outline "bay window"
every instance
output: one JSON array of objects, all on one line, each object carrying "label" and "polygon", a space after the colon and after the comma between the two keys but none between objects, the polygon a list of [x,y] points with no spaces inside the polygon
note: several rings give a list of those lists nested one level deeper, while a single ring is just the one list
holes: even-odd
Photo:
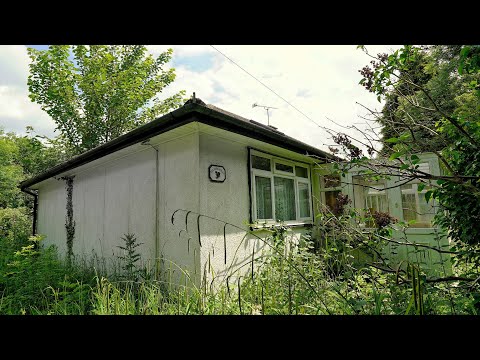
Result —
[{"label": "bay window", "polygon": [[252,220],[264,223],[271,223],[282,222],[288,224],[296,224],[310,222],[312,221],[312,209],[310,175],[309,165],[287,160],[282,158],[252,150],[251,151],[250,159],[252,206]]}]

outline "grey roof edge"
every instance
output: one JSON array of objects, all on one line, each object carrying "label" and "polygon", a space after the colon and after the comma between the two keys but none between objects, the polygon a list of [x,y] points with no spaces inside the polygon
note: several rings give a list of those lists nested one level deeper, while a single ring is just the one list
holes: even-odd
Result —
[{"label": "grey roof edge", "polygon": [[204,104],[198,97],[195,101],[190,101],[181,107],[106,143],[98,146],[57,165],[34,177],[20,183],[19,187],[24,190],[42,181],[110,154],[114,152],[152,137],[192,122],[197,121],[253,138],[305,155],[313,155],[325,160],[342,160],[337,157],[272,129],[257,125],[240,116],[216,107],[212,108]]},{"label": "grey roof edge", "polygon": [[[268,126],[262,124],[258,125],[247,119],[219,108],[208,105],[199,107],[199,112],[206,115],[224,120],[231,126],[224,127],[228,130],[233,131],[233,127],[239,126],[252,132],[244,135],[261,140],[270,140],[269,143],[291,150],[304,155],[314,155],[325,160],[340,161],[343,159],[300,141],[277,130],[268,128]],[[210,125],[217,127],[221,127],[220,124],[211,123]],[[255,133],[261,136],[256,137]],[[208,123],[208,120],[202,122]]]}]

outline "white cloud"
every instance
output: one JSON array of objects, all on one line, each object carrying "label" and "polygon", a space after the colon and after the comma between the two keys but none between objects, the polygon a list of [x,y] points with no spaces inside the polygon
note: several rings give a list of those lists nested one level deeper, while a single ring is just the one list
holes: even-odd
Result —
[{"label": "white cloud", "polygon": [[0,127],[2,127],[7,131],[14,131],[17,133],[24,133],[26,126],[33,126],[38,133],[49,136],[55,136],[54,132],[55,124],[47,114],[41,110],[40,105],[31,102],[28,96],[27,80],[29,72],[28,65],[30,60],[28,56],[26,47],[22,45],[16,45],[14,46],[0,46]]},{"label": "white cloud", "polygon": [[174,50],[173,54],[174,58],[179,57],[195,56],[212,53],[216,50],[207,45],[147,45],[147,49],[154,55],[158,55],[162,52],[166,51],[168,48],[172,48]]},{"label": "white cloud", "polygon": [[9,45],[0,45],[0,86],[22,87],[26,87],[27,78],[24,74],[28,74],[28,67],[29,59],[26,51],[26,47],[22,45],[11,46]]},{"label": "white cloud", "polygon": [[[327,117],[343,125],[364,122],[359,117],[367,114],[367,110],[355,103],[360,103],[370,108],[380,109],[382,105],[377,101],[375,96],[367,91],[358,83],[361,78],[358,70],[369,63],[371,59],[354,45],[330,46],[266,46],[254,45],[214,46],[318,124],[361,138],[361,134],[352,130],[346,130],[332,123]],[[184,88],[189,96],[194,92],[204,101],[251,119],[266,123],[267,117],[265,110],[258,107],[252,108],[253,103],[276,107],[270,114],[271,124],[277,127],[288,135],[315,146],[326,149],[326,144],[333,144],[326,131],[321,129],[216,51],[212,53],[215,62],[212,68],[201,73],[193,72],[182,66],[176,68],[177,78],[168,91],[173,92]],[[366,46],[370,53],[385,52],[399,46]],[[209,46],[189,46],[188,51],[198,54],[207,53]],[[184,47],[171,46],[176,53],[186,52]],[[219,85],[225,90],[219,94],[215,89]]]},{"label": "white cloud", "polygon": [[[358,71],[372,60],[354,45],[328,46],[312,46],[214,45],[222,52],[320,125],[339,130],[343,129],[329,121],[327,117],[342,125],[363,122],[358,116],[368,114],[356,101],[368,107],[380,109],[382,104],[378,103],[375,96],[358,84],[361,77]],[[193,92],[204,101],[251,119],[265,123],[267,119],[265,110],[258,107],[252,108],[253,103],[277,107],[270,112],[271,124],[288,135],[315,146],[325,149],[325,144],[332,144],[329,135],[208,45],[152,45],[146,47],[156,55],[170,47],[174,49],[174,59],[180,60],[176,68],[177,79],[162,93],[165,97],[185,88],[189,97]],[[26,125],[32,125],[40,133],[52,136],[55,125],[48,115],[41,110],[39,105],[30,102],[26,83],[29,61],[25,46],[0,46],[0,124],[8,130],[22,132]],[[193,71],[194,67],[185,65],[185,61],[192,61],[198,56],[212,56],[212,67],[203,71]],[[366,46],[370,53],[385,52],[400,46]]]}]

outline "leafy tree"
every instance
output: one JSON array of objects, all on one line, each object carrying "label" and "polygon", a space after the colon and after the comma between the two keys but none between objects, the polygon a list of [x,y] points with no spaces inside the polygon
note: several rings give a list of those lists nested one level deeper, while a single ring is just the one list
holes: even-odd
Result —
[{"label": "leafy tree", "polygon": [[[390,92],[385,94],[385,104],[380,115],[376,120],[382,125],[381,134],[383,140],[395,137],[407,130],[411,130],[419,141],[415,142],[415,148],[417,152],[422,152],[433,147],[437,148],[438,140],[436,134],[432,134],[424,124],[415,123],[416,118],[412,118],[405,111],[405,106],[409,106],[407,102],[403,100],[403,96],[412,96],[417,89],[405,83],[399,84],[397,92]],[[407,64],[404,68],[399,70],[400,77],[408,76],[414,84],[423,86],[430,80],[432,76],[426,69],[428,65],[427,57],[425,53],[420,53],[419,56]],[[426,116],[424,119],[431,127],[435,123],[435,119]],[[382,150],[382,155],[388,155],[389,146],[384,146]],[[368,66],[359,71],[366,76],[370,70]],[[368,81],[362,83],[366,88],[370,90]],[[377,66],[375,60],[371,60],[371,64]],[[388,55],[386,54],[379,54],[384,58]]]},{"label": "leafy tree", "polygon": [[170,60],[173,52],[170,48],[157,57],[151,56],[144,45],[52,45],[46,50],[27,49],[31,60],[28,83],[31,100],[41,105],[43,110],[47,112],[55,122],[63,140],[68,146],[72,153],[77,154],[93,148],[125,133],[181,105],[185,92],[181,91],[163,100],[158,97],[164,88],[175,80],[175,72],[173,68],[163,69]]},{"label": "leafy tree", "polygon": [[0,208],[15,207],[20,206],[21,202],[21,197],[19,189],[17,187],[19,183],[23,178],[22,167],[19,165],[17,160],[19,155],[18,148],[14,140],[13,140],[0,129]]},{"label": "leafy tree", "polygon": [[66,160],[68,156],[66,152],[65,145],[58,139],[51,139],[45,136],[38,135],[34,135],[35,131],[32,127],[28,126],[27,127],[26,135],[22,136],[13,133],[9,133],[10,138],[15,142],[18,150],[18,154],[17,163],[22,167],[25,178],[29,178],[37,175],[54,166],[62,161]]},{"label": "leafy tree", "polygon": [[[456,244],[453,250],[458,250],[458,259],[465,257],[480,263],[478,248],[480,244],[480,229],[477,225],[480,219],[480,92],[478,86],[480,75],[479,46],[435,46],[423,48],[412,46],[405,46],[391,54],[379,54],[373,62],[373,68],[367,67],[361,70],[364,78],[360,81],[370,91],[376,94],[379,98],[396,98],[396,107],[384,108],[382,114],[378,118],[384,120],[387,115],[396,121],[383,124],[391,129],[383,133],[395,136],[383,139],[383,152],[390,154],[390,160],[398,162],[396,166],[387,165],[411,178],[415,178],[430,182],[432,189],[426,192],[426,201],[436,197],[441,208],[436,217],[436,222],[448,231],[449,236]],[[444,173],[439,176],[434,176],[418,171],[418,158],[413,154],[419,150],[418,143],[428,144],[413,126],[421,126],[432,135],[430,145],[425,150],[435,152],[441,161]],[[369,160],[357,155],[353,160],[369,167]],[[423,82],[411,74],[419,71],[428,74]],[[422,66],[418,67],[419,61],[424,61]]]},{"label": "leafy tree", "polygon": [[57,164],[59,162],[65,159],[65,153],[62,146],[54,140],[50,142],[40,140],[38,135],[33,137],[33,128],[27,126],[27,134],[22,137],[12,132],[6,133],[0,128],[0,208],[15,208],[25,206],[31,200],[30,196],[26,197],[20,192],[18,186],[21,181],[34,176]]}]

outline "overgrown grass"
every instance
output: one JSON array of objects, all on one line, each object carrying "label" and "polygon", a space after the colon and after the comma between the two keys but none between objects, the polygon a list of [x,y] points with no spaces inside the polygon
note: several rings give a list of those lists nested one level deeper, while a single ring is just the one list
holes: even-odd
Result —
[{"label": "overgrown grass", "polygon": [[[319,247],[307,238],[299,243],[288,243],[283,228],[274,229],[265,241],[269,241],[273,249],[268,255],[254,260],[255,266],[245,273],[232,274],[216,287],[172,284],[164,281],[170,277],[165,273],[156,278],[145,269],[137,268],[136,243],[133,235],[124,236],[126,255],[118,259],[124,262],[117,267],[124,272],[107,273],[99,261],[75,261],[71,264],[59,260],[55,247],[42,248],[40,237],[33,237],[28,240],[8,242],[4,237],[0,242],[1,257],[0,268],[0,314],[125,314],[146,315],[169,314],[272,314],[310,314],[314,315],[341,314],[477,314],[478,288],[461,282],[451,282],[428,283],[420,268],[403,273],[390,273],[358,261],[353,253],[365,245],[359,244],[360,239],[336,226],[321,229],[323,245]],[[376,257],[374,250],[366,256]]]}]

